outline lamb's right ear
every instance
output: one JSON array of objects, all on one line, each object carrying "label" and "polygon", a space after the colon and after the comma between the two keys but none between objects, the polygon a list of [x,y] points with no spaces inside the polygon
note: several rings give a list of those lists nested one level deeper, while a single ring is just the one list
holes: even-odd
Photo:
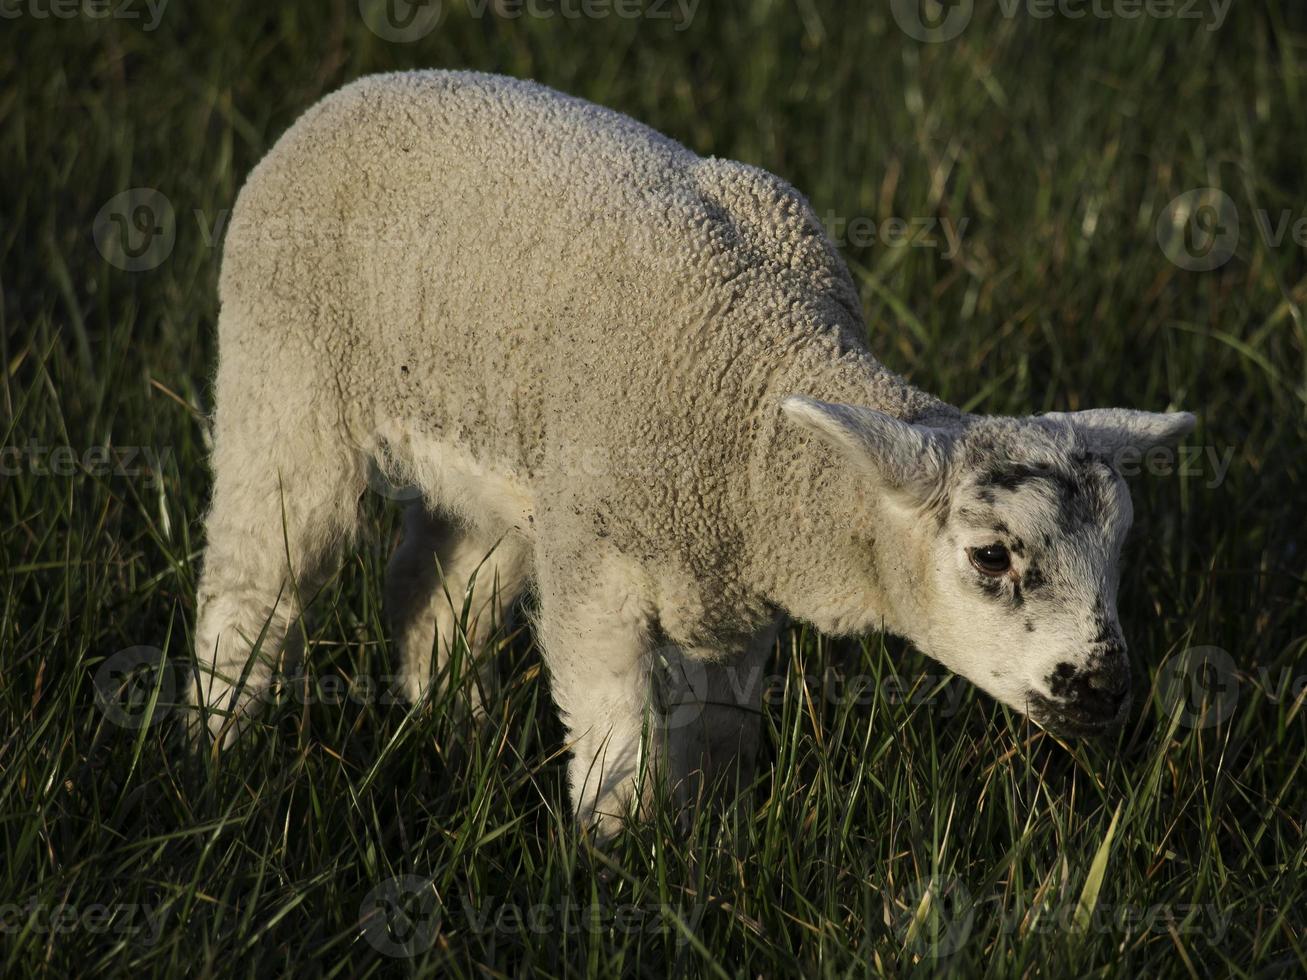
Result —
[{"label": "lamb's right ear", "polygon": [[790,419],[837,450],[853,464],[893,489],[909,492],[921,497],[927,496],[943,477],[946,467],[950,437],[942,430],[905,422],[880,411],[853,405],[824,402],[801,396],[789,396],[782,403],[782,409]]}]

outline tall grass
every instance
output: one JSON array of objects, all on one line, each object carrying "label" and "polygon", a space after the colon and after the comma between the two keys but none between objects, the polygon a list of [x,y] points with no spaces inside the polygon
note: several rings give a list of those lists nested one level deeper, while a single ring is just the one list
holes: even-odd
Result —
[{"label": "tall grass", "polygon": [[[903,4],[763,3],[697,6],[691,19],[508,16],[463,1],[446,3],[439,27],[411,45],[378,38],[353,3],[170,4],[150,31],[143,20],[39,17],[31,2],[0,27],[0,447],[0,973],[23,974],[630,974],[1300,975],[1306,970],[1304,861],[1307,607],[1304,467],[1307,262],[1291,226],[1307,215],[1302,114],[1307,24],[1292,4],[1237,4],[1219,26],[1177,17],[1040,17],[986,6],[954,40],[922,44],[897,26]],[[207,474],[205,444],[222,220],[247,172],[305,106],[360,73],[422,66],[469,67],[526,76],[633,114],[699,151],[757,163],[793,181],[843,237],[879,356],[920,385],[971,409],[1007,414],[1108,404],[1196,410],[1198,457],[1133,480],[1137,517],[1120,603],[1140,691],[1131,724],[1106,743],[1062,743],[968,689],[893,639],[833,644],[798,626],[781,637],[770,668],[763,775],[726,824],[681,822],[668,810],[597,852],[573,827],[566,802],[565,747],[530,633],[505,634],[488,720],[467,726],[458,689],[419,714],[383,693],[396,664],[379,611],[381,571],[396,528],[394,507],[377,493],[365,500],[374,532],[314,603],[304,689],[291,682],[239,750],[218,762],[184,753],[169,698],[188,661]],[[175,213],[175,245],[154,268],[124,272],[96,248],[96,216],[129,188],[156,188]],[[1232,257],[1211,271],[1185,269],[1158,244],[1174,197],[1198,187],[1228,194],[1239,231]],[[146,674],[129,713],[104,678],[136,646],[171,666]],[[892,217],[940,239],[944,221],[960,232],[960,247],[887,245]],[[1174,678],[1207,683],[1209,714],[1175,695]],[[1222,650],[1199,676],[1194,648]]]}]

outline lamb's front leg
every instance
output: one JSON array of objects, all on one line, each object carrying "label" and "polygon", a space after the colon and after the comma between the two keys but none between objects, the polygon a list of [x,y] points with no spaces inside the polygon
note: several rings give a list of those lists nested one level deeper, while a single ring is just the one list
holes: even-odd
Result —
[{"label": "lamb's front leg", "polygon": [[754,778],[762,724],[761,694],[777,630],[775,626],[761,632],[744,650],[725,654],[715,650],[685,649],[670,650],[660,677],[658,705],[665,738],[668,771],[679,806],[731,803],[740,790],[748,786]]},{"label": "lamb's front leg", "polygon": [[580,570],[541,569],[538,580],[539,606],[537,632],[549,671],[552,693],[567,729],[572,755],[569,771],[571,800],[579,822],[594,828],[600,837],[609,837],[619,829],[622,818],[648,799],[656,755],[656,730],[646,723],[649,687],[649,610],[628,577],[610,563],[601,568],[590,566]]}]

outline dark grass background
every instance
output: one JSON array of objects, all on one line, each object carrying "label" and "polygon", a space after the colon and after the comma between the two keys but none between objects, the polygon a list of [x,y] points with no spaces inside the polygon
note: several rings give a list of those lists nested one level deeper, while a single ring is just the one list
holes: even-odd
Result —
[{"label": "dark grass background", "polygon": [[[1236,2],[1221,21],[1210,6],[1118,7],[1111,17],[982,5],[956,38],[935,44],[912,39],[896,21],[912,4],[816,2],[700,3],[691,18],[572,16],[542,0],[534,16],[447,0],[438,27],[413,44],[380,39],[354,3],[168,3],[153,30],[146,7],[110,0],[111,18],[43,16],[45,0],[22,0],[0,20],[0,447],[0,974],[82,974],[775,975],[887,974],[1290,976],[1304,975],[1304,689],[1307,685],[1305,249],[1307,146],[1303,127],[1307,16],[1293,4]],[[506,637],[491,721],[473,730],[458,720],[457,694],[422,716],[378,694],[394,664],[380,612],[380,572],[395,529],[395,507],[378,493],[364,500],[376,532],[314,604],[307,666],[317,697],[286,696],[243,747],[217,765],[184,752],[169,690],[188,661],[207,487],[204,416],[213,365],[220,224],[248,170],[307,105],[361,73],[415,67],[466,67],[530,77],[632,114],[700,151],[757,163],[792,181],[831,222],[947,219],[963,229],[961,249],[846,242],[877,353],[918,384],[969,408],[1002,414],[1114,404],[1198,412],[1196,471],[1140,475],[1120,609],[1137,668],[1135,716],[1117,739],[1063,745],[892,641],[832,645],[796,627],[779,642],[767,703],[764,773],[727,834],[661,817],[596,855],[576,834],[566,810],[564,743],[529,635]],[[96,247],[96,216],[117,194],[141,186],[161,192],[175,213],[175,245],[152,269],[122,271]],[[96,672],[127,648],[161,651],[173,667],[144,673],[131,714],[96,701]],[[1234,220],[1233,255],[1207,272],[1170,259],[1158,236],[1195,246]],[[1216,228],[1167,205],[1199,187],[1229,196]],[[160,464],[102,462],[96,447],[145,447]],[[1199,676],[1185,650],[1223,650]],[[387,906],[388,880],[421,886]]]}]

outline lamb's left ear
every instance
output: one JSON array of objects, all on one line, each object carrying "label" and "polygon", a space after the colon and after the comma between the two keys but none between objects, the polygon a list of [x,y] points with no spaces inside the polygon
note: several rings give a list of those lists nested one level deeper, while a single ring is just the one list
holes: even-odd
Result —
[{"label": "lamb's left ear", "polygon": [[1188,412],[1157,413],[1121,408],[1102,408],[1067,413],[1057,412],[1047,413],[1039,418],[1069,425],[1077,431],[1084,442],[1092,451],[1111,457],[1126,449],[1141,453],[1157,447],[1173,445],[1194,429],[1196,417]]},{"label": "lamb's left ear", "polygon": [[836,449],[843,457],[891,490],[903,491],[918,497],[927,497],[945,473],[951,439],[943,430],[906,422],[882,412],[860,406],[825,402],[801,396],[789,396],[782,403],[783,412],[794,422]]}]

